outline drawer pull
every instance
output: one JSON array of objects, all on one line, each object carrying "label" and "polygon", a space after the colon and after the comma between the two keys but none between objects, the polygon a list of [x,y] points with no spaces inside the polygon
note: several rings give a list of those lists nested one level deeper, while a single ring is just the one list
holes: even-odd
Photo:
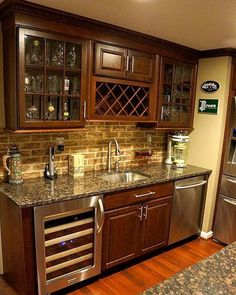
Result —
[{"label": "drawer pull", "polygon": [[231,179],[227,178],[227,181],[232,183],[236,184],[236,180]]},{"label": "drawer pull", "polygon": [[155,195],[155,192],[151,192],[153,191],[147,193],[141,194],[135,194],[135,197],[138,198],[148,196]]}]

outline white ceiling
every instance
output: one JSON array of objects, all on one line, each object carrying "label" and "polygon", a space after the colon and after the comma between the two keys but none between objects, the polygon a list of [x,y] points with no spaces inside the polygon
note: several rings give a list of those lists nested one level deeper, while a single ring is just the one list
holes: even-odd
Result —
[{"label": "white ceiling", "polygon": [[200,50],[212,49],[230,47],[236,48],[236,0],[66,0],[29,0],[32,2],[69,12],[116,25],[154,36],[180,44]]}]

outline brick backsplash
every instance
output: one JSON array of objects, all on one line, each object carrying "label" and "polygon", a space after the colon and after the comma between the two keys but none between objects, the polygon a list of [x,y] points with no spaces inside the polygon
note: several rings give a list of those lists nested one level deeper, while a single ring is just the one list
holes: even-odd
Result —
[{"label": "brick backsplash", "polygon": [[[48,150],[49,146],[55,144],[56,137],[64,137],[65,149],[62,153],[56,152],[56,164],[58,174],[68,173],[68,155],[72,153],[79,153],[84,155],[85,159],[85,171],[106,169],[108,141],[115,137],[118,140],[122,153],[119,157],[113,154],[112,161],[112,165],[119,158],[121,168],[143,164],[148,161],[153,162],[161,162],[165,156],[166,152],[166,133],[162,132],[158,132],[144,128],[137,127],[132,123],[88,123],[85,127],[76,131],[59,133],[38,133],[22,134],[0,133],[0,157],[6,153],[6,146],[10,146],[16,142],[22,154],[22,164],[23,178],[30,178],[39,176],[43,176],[44,167],[48,160]],[[149,160],[145,157],[135,157],[135,151],[148,150],[150,147],[153,152],[153,156]],[[147,133],[152,133],[152,144],[147,143]],[[0,169],[0,177],[3,177],[3,169],[1,160]]]}]

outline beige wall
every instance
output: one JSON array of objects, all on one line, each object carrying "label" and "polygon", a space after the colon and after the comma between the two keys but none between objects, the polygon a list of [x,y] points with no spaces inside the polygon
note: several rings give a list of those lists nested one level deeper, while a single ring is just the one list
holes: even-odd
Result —
[{"label": "beige wall", "polygon": [[[212,173],[209,181],[203,225],[203,231],[207,232],[211,231],[218,179],[221,157],[222,147],[224,136],[224,130],[228,98],[231,66],[231,57],[218,57],[214,58],[200,59],[199,63],[197,87],[194,121],[194,130],[190,136],[190,144],[188,162],[190,164],[196,165],[212,169]],[[219,112],[217,115],[213,115],[198,113],[198,101],[201,97],[207,99],[214,98],[219,99]],[[220,88],[216,93],[208,94],[203,93],[200,89],[200,85],[206,80],[215,80],[220,84]]]}]

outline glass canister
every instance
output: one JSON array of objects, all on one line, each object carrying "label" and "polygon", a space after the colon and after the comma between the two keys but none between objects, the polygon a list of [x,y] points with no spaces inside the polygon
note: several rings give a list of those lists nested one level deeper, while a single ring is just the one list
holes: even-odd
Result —
[{"label": "glass canister", "polygon": [[186,167],[187,161],[188,143],[189,142],[176,142],[173,147],[173,164],[177,167]]},{"label": "glass canister", "polygon": [[14,144],[10,149],[8,147],[7,154],[3,155],[3,165],[7,172],[8,176],[8,182],[14,184],[18,184],[22,182],[23,181],[22,177],[21,164],[21,155],[17,145]]}]

